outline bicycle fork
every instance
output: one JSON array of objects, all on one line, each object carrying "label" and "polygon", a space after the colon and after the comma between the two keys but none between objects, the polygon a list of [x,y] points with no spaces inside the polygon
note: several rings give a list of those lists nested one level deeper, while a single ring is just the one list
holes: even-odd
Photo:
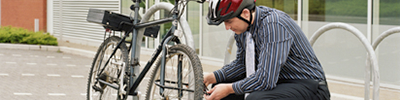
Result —
[{"label": "bicycle fork", "polygon": [[[167,48],[168,41],[169,41],[174,38],[178,38],[174,36],[171,36],[166,39],[167,42],[164,42],[162,48],[163,53],[162,51],[162,53],[160,71],[160,86],[161,84],[159,94],[162,95],[163,95],[166,79],[165,81],[165,76],[166,60],[168,51]],[[177,73],[178,77],[177,76],[178,82],[177,81],[178,87],[178,92],[180,98],[182,95],[182,80],[181,82],[182,78],[182,73],[181,75],[182,69],[182,55],[178,55],[178,69]],[[169,80],[168,82],[170,82]]]}]

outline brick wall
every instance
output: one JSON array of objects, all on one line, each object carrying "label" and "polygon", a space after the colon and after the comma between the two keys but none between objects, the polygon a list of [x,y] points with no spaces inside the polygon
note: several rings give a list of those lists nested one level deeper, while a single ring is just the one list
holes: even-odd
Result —
[{"label": "brick wall", "polygon": [[10,25],[16,27],[20,27],[34,31],[34,19],[39,19],[39,30],[42,31],[46,31],[46,0],[1,0],[1,26],[6,26]]}]

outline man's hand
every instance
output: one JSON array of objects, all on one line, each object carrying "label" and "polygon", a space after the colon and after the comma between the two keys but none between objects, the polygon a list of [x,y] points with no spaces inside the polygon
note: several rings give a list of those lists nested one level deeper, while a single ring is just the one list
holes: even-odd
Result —
[{"label": "man's hand", "polygon": [[227,96],[232,93],[235,93],[232,87],[232,84],[219,84],[217,85],[212,89],[209,91],[206,92],[212,95],[204,95],[205,99],[208,100],[219,100]]},{"label": "man's hand", "polygon": [[213,73],[211,73],[204,76],[204,81],[203,82],[206,86],[206,88],[209,84],[213,84],[217,82],[216,81],[215,77]]}]

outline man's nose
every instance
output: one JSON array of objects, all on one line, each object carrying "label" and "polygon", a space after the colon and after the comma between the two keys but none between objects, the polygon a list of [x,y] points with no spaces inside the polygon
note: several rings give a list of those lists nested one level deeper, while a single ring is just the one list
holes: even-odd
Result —
[{"label": "man's nose", "polygon": [[226,30],[228,30],[232,27],[231,26],[225,23],[224,23]]}]

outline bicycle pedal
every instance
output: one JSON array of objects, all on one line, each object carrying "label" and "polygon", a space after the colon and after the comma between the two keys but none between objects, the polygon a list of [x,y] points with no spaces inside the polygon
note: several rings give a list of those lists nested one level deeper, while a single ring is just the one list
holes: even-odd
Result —
[{"label": "bicycle pedal", "polygon": [[104,90],[97,86],[92,86],[92,88],[96,91],[98,91],[102,93],[103,91]]}]

